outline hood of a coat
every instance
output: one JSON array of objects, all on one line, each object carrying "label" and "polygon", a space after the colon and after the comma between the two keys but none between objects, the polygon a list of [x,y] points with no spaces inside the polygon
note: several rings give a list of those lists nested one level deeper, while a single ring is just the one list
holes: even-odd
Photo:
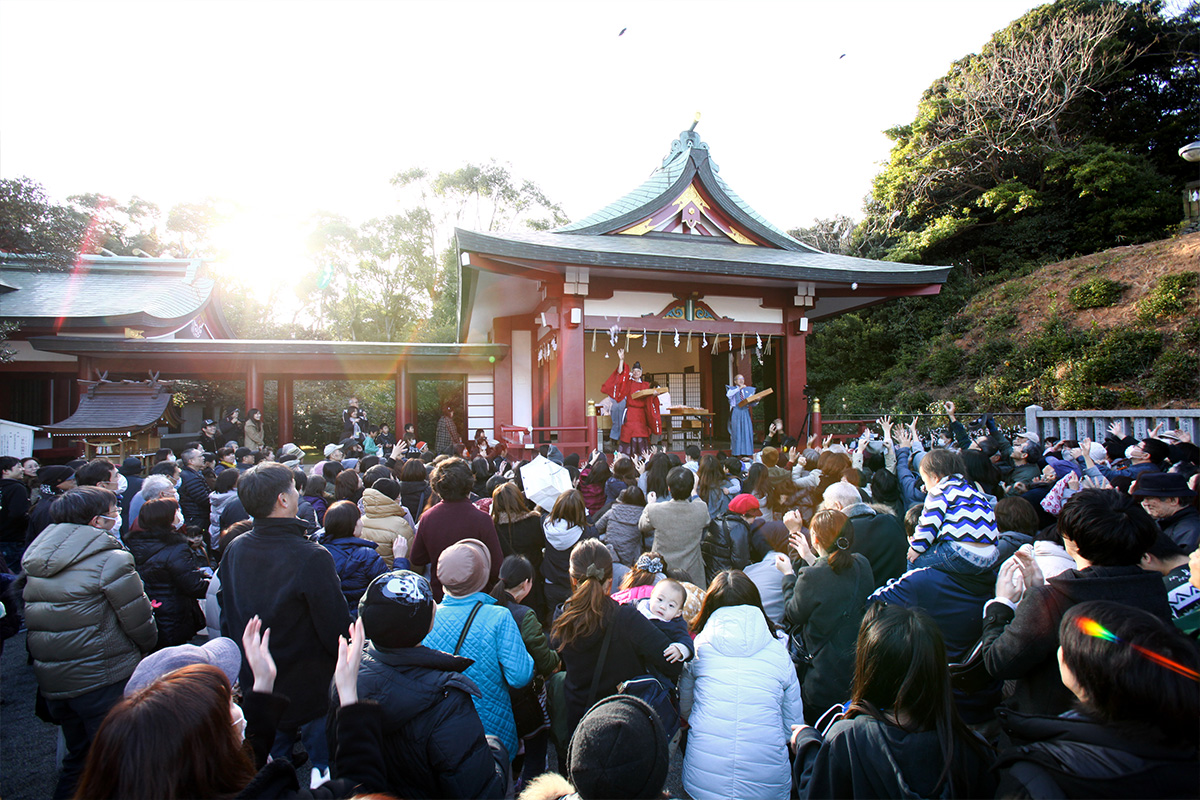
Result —
[{"label": "hood of a coat", "polygon": [[762,611],[753,606],[741,605],[720,608],[710,616],[703,629],[697,636],[697,647],[705,639],[719,654],[736,657],[747,657],[755,655],[770,643],[772,638]]},{"label": "hood of a coat", "polygon": [[612,518],[624,524],[637,525],[645,506],[622,503],[615,503],[609,508]]},{"label": "hood of a coat", "polygon": [[42,578],[51,578],[83,560],[106,550],[119,550],[123,547],[110,533],[88,525],[69,523],[56,523],[47,527],[26,551],[22,561],[27,573],[31,576]]},{"label": "hood of a coat", "polygon": [[859,502],[846,507],[842,511],[848,518],[869,517],[877,516],[877,512],[870,504]]},{"label": "hood of a coat", "polygon": [[[367,682],[381,681],[376,689],[371,690],[372,697],[385,708],[385,732],[401,728],[412,720],[443,701],[449,688],[459,688],[473,697],[482,697],[479,687],[462,673],[475,662],[470,659],[445,653],[421,646],[398,649],[378,648],[372,645],[363,653],[363,669],[372,675]],[[370,662],[377,662],[384,667],[371,666]]]},{"label": "hood of a coat", "polygon": [[209,497],[210,507],[219,509],[235,497],[237,497],[237,491],[235,489],[224,493],[210,492]]},{"label": "hood of a coat", "polygon": [[566,550],[574,546],[582,538],[583,530],[579,527],[561,519],[552,520],[548,517],[543,526],[547,542],[557,550]]},{"label": "hood of a coat", "polygon": [[1110,600],[1116,597],[1129,598],[1129,604],[1144,607],[1138,600],[1146,598],[1151,594],[1162,592],[1164,605],[1167,599],[1160,574],[1146,571],[1138,565],[1111,567],[1092,565],[1083,570],[1068,570],[1047,580],[1047,584],[1067,596],[1075,604],[1095,600]]},{"label": "hood of a coat", "polygon": [[377,518],[392,516],[402,516],[404,512],[398,503],[375,489],[368,488],[363,492],[362,500],[366,517]]}]

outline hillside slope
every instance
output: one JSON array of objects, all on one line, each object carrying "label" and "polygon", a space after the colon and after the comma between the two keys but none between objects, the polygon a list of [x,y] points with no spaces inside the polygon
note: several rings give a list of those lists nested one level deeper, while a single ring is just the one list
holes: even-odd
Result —
[{"label": "hillside slope", "polygon": [[1098,407],[1194,406],[1200,397],[1200,318],[1200,232],[1161,241],[1113,249],[1040,267],[977,294],[947,325],[916,372],[932,395],[942,398],[954,395],[982,408],[1017,410],[1032,402],[1059,409]]}]

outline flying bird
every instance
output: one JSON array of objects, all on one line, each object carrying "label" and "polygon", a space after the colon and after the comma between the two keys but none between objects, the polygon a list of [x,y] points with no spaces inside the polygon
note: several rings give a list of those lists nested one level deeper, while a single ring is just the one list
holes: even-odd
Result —
[{"label": "flying bird", "polygon": [[627,28],[623,28],[619,33],[618,36],[622,36],[627,30]]}]

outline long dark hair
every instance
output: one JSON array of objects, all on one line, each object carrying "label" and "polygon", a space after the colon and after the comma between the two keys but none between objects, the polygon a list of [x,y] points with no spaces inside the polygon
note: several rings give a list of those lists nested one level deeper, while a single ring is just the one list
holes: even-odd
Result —
[{"label": "long dark hair", "polygon": [[583,483],[590,485],[595,485],[604,486],[608,479],[613,476],[605,457],[600,454],[590,465],[588,476],[583,479]]},{"label": "long dark hair", "polygon": [[92,741],[75,798],[127,798],[131,800],[159,800],[163,798],[231,797],[241,792],[257,774],[252,760],[240,741],[230,717],[231,691],[227,677],[215,665],[189,665],[163,676],[140,691],[119,701],[108,713]]},{"label": "long dark hair", "polygon": [[817,512],[811,520],[810,529],[814,542],[818,543],[828,554],[828,562],[834,572],[840,574],[853,565],[854,558],[851,549],[854,544],[854,532],[853,525],[845,514],[838,510],[827,509]]},{"label": "long dark hair", "polygon": [[742,485],[745,492],[757,494],[762,497],[766,497],[769,492],[769,473],[767,469],[763,464],[756,462],[750,466]]},{"label": "long dark hair", "polygon": [[[1194,749],[1200,734],[1196,722],[1200,712],[1200,690],[1194,680],[1145,655],[1149,653],[1192,671],[1200,669],[1200,659],[1193,643],[1172,625],[1143,610],[1115,602],[1098,600],[1076,604],[1064,614],[1059,630],[1063,662],[1084,691],[1085,698],[1078,703],[1088,715],[1122,732],[1132,741],[1169,742],[1173,747],[1184,741]],[[1094,635],[1097,625],[1118,638],[1116,642]]]},{"label": "long dark hair", "polygon": [[595,539],[586,539],[575,545],[570,556],[570,574],[573,586],[572,596],[563,604],[563,610],[552,628],[552,636],[556,648],[560,649],[601,630],[615,603],[607,594],[606,587],[612,576],[612,557],[604,544]]},{"label": "long dark hair", "polygon": [[710,616],[720,608],[743,605],[755,607],[760,611],[772,636],[776,635],[776,627],[765,611],[758,588],[741,570],[725,570],[715,576],[703,598],[700,610],[692,626],[692,632],[697,634],[702,631]]},{"label": "long dark hair", "polygon": [[944,766],[933,794],[938,794],[949,780],[951,796],[964,796],[970,780],[956,765],[955,742],[963,742],[986,756],[988,747],[961,720],[954,704],[943,638],[937,623],[925,611],[875,602],[865,613],[857,639],[856,662],[851,701],[846,718],[865,715],[910,732],[936,730]]},{"label": "long dark hair", "polygon": [[700,460],[697,475],[697,496],[705,502],[709,502],[710,496],[714,491],[720,492],[725,481],[725,471],[716,457],[711,455],[703,455]]},{"label": "long dark hair", "polygon": [[647,464],[645,472],[647,480],[647,491],[654,491],[659,498],[666,497],[669,492],[667,481],[667,476],[672,467],[668,454],[660,453],[653,454]]}]

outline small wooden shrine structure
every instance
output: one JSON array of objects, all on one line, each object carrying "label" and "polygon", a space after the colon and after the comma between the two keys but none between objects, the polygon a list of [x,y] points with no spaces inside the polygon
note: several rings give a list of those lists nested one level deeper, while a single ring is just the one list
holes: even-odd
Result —
[{"label": "small wooden shrine structure", "polygon": [[117,463],[128,455],[139,455],[157,451],[160,445],[160,428],[173,424],[170,413],[173,385],[168,382],[160,382],[155,376],[145,381],[109,381],[105,374],[97,381],[81,381],[81,395],[78,408],[71,416],[57,423],[42,426],[52,439],[83,442],[85,458],[105,457]]}]

